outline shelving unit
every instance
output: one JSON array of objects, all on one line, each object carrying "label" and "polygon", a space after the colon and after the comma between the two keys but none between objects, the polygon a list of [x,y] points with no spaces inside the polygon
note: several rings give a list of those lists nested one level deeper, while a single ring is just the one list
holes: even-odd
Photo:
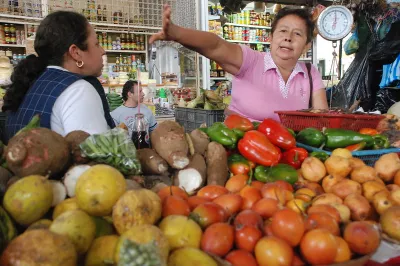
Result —
[{"label": "shelving unit", "polygon": [[265,42],[249,41],[233,40],[226,40],[226,41],[234,43],[238,43],[253,44],[263,44],[268,45],[271,43],[269,42]]},{"label": "shelving unit", "polygon": [[254,28],[263,29],[269,29],[270,31],[271,27],[266,26],[250,25],[241,24],[231,23],[226,23],[223,25],[227,25],[242,27]]},{"label": "shelving unit", "polygon": [[132,50],[134,51],[130,50],[105,50],[106,53],[117,53],[132,54],[144,54],[147,52],[145,51],[138,51]]},{"label": "shelving unit", "polygon": [[4,47],[15,48],[26,48],[26,45],[22,45],[10,44],[0,44],[0,47]]}]

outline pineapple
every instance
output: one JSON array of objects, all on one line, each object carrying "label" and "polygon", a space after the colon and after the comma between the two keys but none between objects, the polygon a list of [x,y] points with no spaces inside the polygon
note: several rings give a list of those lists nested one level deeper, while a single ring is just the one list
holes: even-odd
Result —
[{"label": "pineapple", "polygon": [[118,266],[164,266],[159,255],[159,253],[154,243],[144,244],[138,244],[128,239],[124,239],[119,251],[119,259]]}]

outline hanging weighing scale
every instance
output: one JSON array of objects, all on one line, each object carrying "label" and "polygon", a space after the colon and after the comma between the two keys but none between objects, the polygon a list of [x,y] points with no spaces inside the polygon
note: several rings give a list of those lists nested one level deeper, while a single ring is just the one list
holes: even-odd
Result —
[{"label": "hanging weighing scale", "polygon": [[[337,5],[335,0],[332,5],[323,10],[319,16],[317,22],[317,28],[319,33],[323,38],[327,40],[332,41],[332,45],[333,49],[332,56],[333,56],[332,61],[330,72],[331,79],[330,80],[333,87],[333,76],[335,68],[338,74],[338,65],[336,49],[337,47],[337,41],[341,40],[347,36],[351,32],[353,25],[353,15],[349,9],[342,5]],[[331,88],[330,101],[330,109],[332,105],[333,92]],[[346,98],[346,93],[344,93],[344,94]],[[327,88],[329,84],[328,81]]]}]

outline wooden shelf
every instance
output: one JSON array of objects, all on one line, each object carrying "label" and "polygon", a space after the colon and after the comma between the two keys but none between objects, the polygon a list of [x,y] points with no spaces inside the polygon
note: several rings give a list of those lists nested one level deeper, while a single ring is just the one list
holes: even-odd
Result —
[{"label": "wooden shelf", "polygon": [[121,53],[136,54],[145,54],[146,52],[147,51],[142,51],[126,50],[105,50],[106,53]]},{"label": "wooden shelf", "polygon": [[264,44],[268,45],[271,43],[269,42],[264,42],[248,41],[232,40],[226,40],[226,41],[234,43],[240,43],[255,44]]},{"label": "wooden shelf", "polygon": [[238,26],[241,27],[255,28],[264,29],[271,29],[271,27],[266,26],[250,25],[241,24],[231,23],[225,23],[224,25]]},{"label": "wooden shelf", "polygon": [[220,16],[218,15],[208,15],[208,20],[220,20]]},{"label": "wooden shelf", "polygon": [[217,81],[221,81],[228,80],[228,78],[224,77],[210,77],[210,80]]},{"label": "wooden shelf", "polygon": [[298,62],[299,61],[312,61],[312,58],[299,58]]},{"label": "wooden shelf", "polygon": [[24,45],[8,44],[0,44],[0,47],[4,47],[17,48],[26,48],[26,46]]}]

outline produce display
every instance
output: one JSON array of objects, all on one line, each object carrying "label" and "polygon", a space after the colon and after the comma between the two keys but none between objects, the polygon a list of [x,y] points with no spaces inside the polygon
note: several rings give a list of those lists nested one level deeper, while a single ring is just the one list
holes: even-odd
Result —
[{"label": "produce display", "polygon": [[[127,132],[119,127],[100,135],[90,135],[80,131],[72,132],[64,138],[52,131],[30,125],[11,139],[3,154],[5,163],[0,169],[0,194],[2,198],[0,209],[0,265],[8,266],[107,265],[229,266],[300,265],[364,265],[378,248],[382,240],[400,245],[400,159],[397,153],[383,154],[371,167],[351,153],[345,146],[359,144],[346,140],[344,148],[332,147],[331,155],[325,154],[323,160],[304,149],[296,146],[296,134],[271,118],[254,124],[242,117],[232,114],[222,123],[218,123],[187,133],[177,122],[169,121],[161,122],[151,135],[152,149],[137,150],[126,141]],[[297,134],[297,139],[308,140],[320,145],[336,134],[308,129]],[[356,136],[372,147],[379,144],[376,137],[354,132],[351,136]],[[134,167],[128,169],[119,162],[133,161]],[[21,153],[19,163],[14,160],[17,151]]]},{"label": "produce display", "polygon": [[110,111],[112,111],[114,110],[123,104],[123,100],[121,95],[114,92],[113,92],[106,94],[106,96],[110,107]]}]

